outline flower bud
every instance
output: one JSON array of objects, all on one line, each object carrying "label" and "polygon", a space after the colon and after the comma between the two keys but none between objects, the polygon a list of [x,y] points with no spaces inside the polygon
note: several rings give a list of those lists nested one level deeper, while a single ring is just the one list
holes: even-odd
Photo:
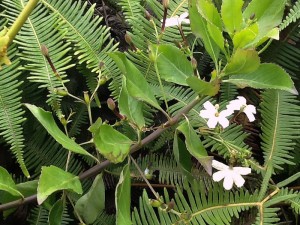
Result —
[{"label": "flower bud", "polygon": [[113,111],[115,110],[116,106],[114,100],[112,98],[108,98],[107,101],[108,108]]},{"label": "flower bud", "polygon": [[162,0],[162,3],[164,8],[168,8],[169,4],[169,0]]},{"label": "flower bud", "polygon": [[191,63],[194,70],[197,69],[197,61],[193,56],[191,59]]},{"label": "flower bud", "polygon": [[54,91],[55,93],[61,96],[67,96],[68,95],[68,91],[64,90],[66,89],[60,88],[55,88]]},{"label": "flower bud", "polygon": [[41,46],[41,51],[44,56],[47,57],[49,56],[49,52],[48,48],[44,45]]},{"label": "flower bud", "polygon": [[152,15],[148,12],[150,11],[145,10],[145,16],[147,20],[151,20],[152,19]]},{"label": "flower bud", "polygon": [[102,60],[99,64],[99,69],[101,70],[104,66],[105,64]]},{"label": "flower bud", "polygon": [[101,76],[98,82],[100,86],[103,85],[107,82],[107,77],[105,76]]},{"label": "flower bud", "polygon": [[90,104],[90,99],[89,95],[87,91],[82,92],[84,93],[84,100],[86,104]]},{"label": "flower bud", "polygon": [[161,201],[154,199],[149,199],[149,204],[153,207],[160,207],[163,203]]},{"label": "flower bud", "polygon": [[67,120],[66,120],[64,115],[61,115],[60,120],[61,124],[64,126],[68,125],[67,124]]},{"label": "flower bud", "polygon": [[167,212],[173,209],[174,209],[175,203],[173,199],[168,203],[167,204],[167,209],[166,210]]},{"label": "flower bud", "polygon": [[127,31],[125,35],[125,40],[127,44],[131,45],[132,43],[132,38],[131,37],[128,33]]}]

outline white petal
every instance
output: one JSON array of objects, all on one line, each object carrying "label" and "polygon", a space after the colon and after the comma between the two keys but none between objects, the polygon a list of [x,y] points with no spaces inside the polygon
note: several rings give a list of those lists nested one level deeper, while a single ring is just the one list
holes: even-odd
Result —
[{"label": "white petal", "polygon": [[253,122],[255,120],[255,116],[253,114],[246,111],[245,113],[249,120],[249,122]]},{"label": "white petal", "polygon": [[255,106],[251,105],[247,105],[244,109],[244,110],[242,111],[251,113],[256,114],[256,110]]},{"label": "white petal", "polygon": [[182,13],[179,17],[181,21],[182,20],[189,16],[188,12],[186,12]]},{"label": "white petal", "polygon": [[229,120],[227,118],[223,117],[219,117],[218,122],[220,123],[223,128],[225,128],[229,126]]},{"label": "white petal", "polygon": [[215,128],[218,122],[218,120],[215,116],[214,118],[209,118],[209,120],[207,122],[208,127],[211,128]]},{"label": "white petal", "polygon": [[230,190],[233,186],[233,178],[231,173],[227,173],[224,179],[223,186],[226,190]]},{"label": "white petal", "polygon": [[212,167],[218,170],[226,170],[230,167],[228,166],[227,165],[220,162],[216,160],[212,160]]},{"label": "white petal", "polygon": [[240,102],[241,105],[246,105],[246,100],[243,96],[239,96],[237,97],[239,102]]},{"label": "white petal", "polygon": [[209,101],[206,101],[203,105],[205,109],[212,111],[216,111],[216,109],[214,105]]},{"label": "white petal", "polygon": [[170,17],[172,18],[167,18],[165,23],[165,27],[176,26],[178,26],[178,17]]},{"label": "white petal", "polygon": [[236,173],[237,173],[241,175],[246,175],[251,173],[251,168],[245,167],[233,167],[233,171]]},{"label": "white petal", "polygon": [[215,117],[214,114],[217,112],[213,112],[209,110],[201,110],[199,114],[200,116],[200,117],[204,118],[208,118]]},{"label": "white petal", "polygon": [[227,109],[228,110],[223,110],[219,113],[219,117],[227,117],[233,114],[235,112],[233,110]]},{"label": "white petal", "polygon": [[244,178],[239,174],[237,173],[233,175],[233,180],[237,187],[242,187],[244,185],[245,181]]},{"label": "white petal", "polygon": [[190,20],[188,19],[185,19],[181,20],[181,23],[183,23],[183,22],[187,24],[190,24]]},{"label": "white petal", "polygon": [[219,171],[215,173],[214,173],[212,177],[215,182],[218,182],[223,179],[226,175],[226,171],[221,171],[223,170]]}]

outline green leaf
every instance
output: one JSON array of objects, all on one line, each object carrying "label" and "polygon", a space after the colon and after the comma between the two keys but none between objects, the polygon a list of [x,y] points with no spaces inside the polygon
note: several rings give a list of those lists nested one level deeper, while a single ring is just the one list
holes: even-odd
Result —
[{"label": "green leaf", "polygon": [[132,97],[142,101],[144,101],[156,108],[160,110],[162,110],[153,94],[151,89],[142,73],[138,70],[134,64],[126,58],[125,54],[120,52],[115,52],[113,53],[109,53],[109,55],[115,62],[126,78],[126,87],[128,92]]},{"label": "green leaf", "polygon": [[130,96],[128,93],[126,85],[126,79],[127,78],[123,77],[123,83],[118,102],[119,102],[119,109],[121,114],[126,116],[127,118],[130,122],[135,124],[140,130],[145,126],[145,122],[143,114],[143,103],[140,101]]},{"label": "green leaf", "polygon": [[190,1],[189,2],[189,13],[190,23],[193,34],[197,37],[202,39],[204,46],[206,50],[213,60],[215,64],[217,64],[220,50],[217,44],[212,40],[207,27],[207,22],[203,17],[198,11],[197,4],[197,0],[192,0]]},{"label": "green leaf", "polygon": [[224,51],[225,51],[224,44],[224,39],[222,31],[222,21],[219,13],[217,9],[212,2],[210,2],[206,0],[198,0],[197,5],[198,10],[203,18],[207,21],[207,28],[210,35],[210,36],[218,46],[218,47]]},{"label": "green leaf", "polygon": [[242,7],[244,3],[244,1],[242,0],[223,0],[222,6],[221,9],[221,13],[222,19],[227,31],[230,35],[231,36],[236,32],[240,31],[242,27],[243,23]]},{"label": "green leaf", "polygon": [[47,167],[43,166],[39,180],[37,192],[37,200],[39,205],[43,203],[47,198],[50,195],[55,192],[59,190],[70,190],[79,194],[82,194],[82,189],[80,181],[78,176],[76,176],[57,167],[51,165],[51,166]]},{"label": "green leaf", "polygon": [[236,51],[231,58],[225,69],[225,75],[238,74],[244,74],[249,73],[254,71],[259,67],[260,63],[260,59],[256,50],[249,50],[237,49]]},{"label": "green leaf", "polygon": [[76,211],[87,224],[91,224],[96,220],[99,213],[105,209],[105,188],[102,176],[102,174],[98,174],[95,178],[91,187],[89,191],[84,195],[76,202],[75,209]]},{"label": "green leaf", "polygon": [[151,54],[155,54],[156,58],[155,62],[157,65],[160,77],[165,80],[169,82],[172,82],[178,84],[187,86],[186,79],[187,78],[191,76],[193,76],[193,69],[191,63],[187,58],[185,54],[180,50],[177,47],[169,45],[156,45],[152,44],[154,45],[150,45]]},{"label": "green leaf", "polygon": [[257,0],[252,0],[249,4],[245,10],[243,14],[245,21],[248,21],[251,16],[255,15],[254,19],[258,21],[257,22],[259,27],[259,33],[257,37],[249,46],[253,46],[260,42],[261,39],[269,33],[272,29],[280,24],[283,16],[286,0],[263,0],[265,1]]},{"label": "green leaf", "polygon": [[[198,78],[194,76],[192,77],[190,77],[186,80],[189,86],[198,94],[211,96],[215,96],[218,92],[220,88],[220,83],[216,80],[212,82],[208,82],[201,80]],[[217,82],[216,84],[214,83]]]},{"label": "green leaf", "polygon": [[126,136],[114,129],[109,125],[105,124],[104,124],[99,127],[98,133],[97,131],[94,135],[94,142],[97,149],[104,157],[108,159],[113,163],[117,163],[121,162],[126,158],[130,151],[130,147],[132,143],[132,141]]},{"label": "green leaf", "polygon": [[202,143],[200,139],[195,131],[188,121],[186,121],[176,128],[185,136],[185,141],[187,149],[190,153],[192,155],[197,159],[207,172],[210,176],[212,173],[212,165],[211,167],[212,161],[212,157],[208,156],[207,152]]},{"label": "green leaf", "polygon": [[258,23],[254,23],[249,26],[236,33],[233,37],[233,41],[234,47],[235,49],[242,48],[243,48],[253,42],[257,36],[259,31]]},{"label": "green leaf", "polygon": [[128,225],[132,224],[131,217],[131,210],[130,212],[131,204],[131,183],[129,166],[130,165],[126,164],[123,169],[121,173],[119,181],[117,185],[115,194],[116,216],[116,225]]},{"label": "green leaf", "polygon": [[18,191],[16,186],[11,176],[7,171],[7,170],[2,167],[0,167],[0,190],[6,191],[7,192],[14,196],[18,196],[23,198],[24,197],[22,193],[19,191]]},{"label": "green leaf", "polygon": [[51,113],[44,110],[40,108],[30,104],[24,104],[38,120],[52,137],[66,149],[75,153],[86,155],[98,161],[99,160],[89,153],[79,145],[73,140],[71,139],[65,134],[61,131],[54,120],[54,119]]},{"label": "green leaf", "polygon": [[64,204],[62,200],[60,198],[53,206],[50,211],[48,221],[49,221],[49,225],[61,225],[62,223],[62,219],[64,207]]},{"label": "green leaf", "polygon": [[265,63],[260,65],[257,70],[248,74],[242,74],[230,76],[228,80],[223,80],[223,82],[227,82],[235,84],[241,88],[248,87],[259,88],[276,89],[288,91],[294,94],[298,94],[295,88],[292,80],[288,74],[280,67],[277,65],[269,63]]},{"label": "green leaf", "polygon": [[174,156],[177,162],[181,169],[183,174],[187,177],[188,181],[192,182],[194,179],[194,178],[191,172],[192,168],[192,164],[191,155],[188,151],[185,144],[184,143],[178,136],[177,131],[176,131],[174,136],[173,147]]}]

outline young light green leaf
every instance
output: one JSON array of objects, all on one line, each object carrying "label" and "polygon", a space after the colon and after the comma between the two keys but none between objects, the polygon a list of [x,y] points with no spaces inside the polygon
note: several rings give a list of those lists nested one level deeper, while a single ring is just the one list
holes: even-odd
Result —
[{"label": "young light green leaf", "polygon": [[131,217],[131,213],[130,209],[131,203],[130,198],[131,200],[131,182],[129,165],[127,164],[126,164],[123,169],[121,173],[119,181],[116,188],[115,197],[115,202],[117,214],[116,215],[116,225],[130,225],[132,224]]},{"label": "young light green leaf", "polygon": [[198,11],[197,4],[197,0],[190,0],[189,3],[189,15],[191,26],[192,31],[195,36],[202,39],[204,46],[206,50],[213,60],[215,64],[217,64],[220,51],[220,50],[218,46],[211,37],[208,30],[207,26],[207,22],[203,17]]},{"label": "young light green leaf", "polygon": [[256,50],[250,50],[237,49],[236,51],[231,58],[225,69],[225,75],[223,76],[238,74],[244,74],[249,73],[254,71],[259,67],[260,63],[260,59]]},{"label": "young light green leaf", "polygon": [[121,162],[126,158],[130,151],[130,147],[132,143],[132,141],[126,136],[114,129],[109,125],[108,124],[105,124],[101,125],[96,133],[94,133],[94,142],[97,149],[104,157],[108,159],[113,163],[117,163]]},{"label": "young light green leaf", "polygon": [[132,97],[142,101],[144,101],[156,108],[160,110],[162,110],[153,94],[151,89],[142,73],[138,70],[134,64],[126,58],[125,54],[120,52],[115,52],[113,53],[109,53],[109,55],[115,62],[123,74],[125,75],[126,79],[126,87],[128,92]]},{"label": "young light green leaf", "polygon": [[244,3],[244,1],[242,0],[223,0],[221,8],[221,13],[222,19],[227,31],[231,37],[235,32],[239,32],[241,30],[243,22],[242,7]]},{"label": "young light green leaf", "polygon": [[249,18],[254,16],[253,20],[257,20],[257,21],[259,28],[259,33],[255,40],[247,46],[252,46],[256,45],[257,46],[261,43],[260,40],[264,38],[271,30],[280,24],[283,16],[286,0],[275,0],[277,1],[269,0],[263,0],[265,1],[257,0],[252,0],[249,4],[245,10],[243,14],[245,21],[249,21]]},{"label": "young light green leaf", "polygon": [[176,47],[171,45],[156,45],[152,44],[154,45],[150,45],[150,49],[151,53],[149,54],[153,54],[157,57],[154,63],[157,63],[157,65],[160,77],[164,80],[178,84],[187,86],[186,79],[188,77],[193,76],[193,69],[191,63],[183,52]]},{"label": "young light green leaf", "polygon": [[43,203],[47,198],[48,196],[57,191],[62,190],[70,190],[79,194],[82,194],[82,189],[80,181],[78,176],[76,176],[57,167],[51,165],[50,167],[43,166],[39,180],[37,192],[37,200],[39,205]]},{"label": "young light green leaf", "polygon": [[99,213],[105,209],[105,188],[102,176],[102,174],[98,174],[95,178],[91,187],[90,190],[77,201],[75,207],[76,212],[81,216],[85,223],[90,224],[91,224],[96,220]]},{"label": "young light green leaf", "polygon": [[222,21],[219,13],[217,9],[212,2],[210,2],[206,0],[198,0],[197,5],[198,10],[201,15],[207,22],[207,29],[210,35],[210,36],[222,51],[225,51],[224,44],[224,38],[222,32]]},{"label": "young light green leaf", "polygon": [[62,219],[64,207],[63,201],[60,198],[52,207],[49,213],[49,217],[48,219],[49,225],[61,225],[62,223]]},{"label": "young light green leaf", "polygon": [[208,82],[201,80],[198,78],[194,76],[190,77],[186,80],[186,81],[191,88],[198,94],[210,96],[215,96],[219,91],[220,87],[220,83],[216,80],[215,81],[217,82]]},{"label": "young light green leaf", "polygon": [[2,190],[9,193],[14,196],[22,197],[22,198],[24,197],[20,191],[18,191],[14,181],[13,180],[11,176],[7,171],[7,170],[2,167],[0,167],[0,190]]},{"label": "young light green leaf", "polygon": [[191,172],[192,168],[192,164],[191,155],[188,151],[184,142],[178,137],[177,130],[174,135],[173,148],[174,156],[183,173],[190,182],[191,182],[195,179],[194,178]]},{"label": "young light green leaf", "polygon": [[253,42],[258,35],[259,30],[258,25],[258,23],[256,22],[238,32],[237,31],[233,37],[233,41],[234,47],[235,49],[242,48],[243,48]]},{"label": "young light green leaf", "polygon": [[227,82],[235,84],[240,88],[249,87],[258,88],[265,89],[263,88],[270,89],[276,89],[288,91],[294,94],[298,94],[295,88],[292,80],[288,74],[280,67],[277,65],[269,63],[264,63],[259,66],[257,70],[247,74],[242,74],[234,75],[230,76],[228,80],[223,80],[223,82]]},{"label": "young light green leaf", "polygon": [[126,77],[123,77],[123,83],[118,102],[119,102],[119,106],[120,112],[121,114],[126,116],[129,121],[137,126],[140,130],[145,126],[145,122],[143,114],[143,103],[140,101],[130,96],[128,93],[126,85]]},{"label": "young light green leaf", "polygon": [[61,131],[54,120],[54,119],[51,113],[44,110],[36,106],[29,104],[24,104],[38,120],[52,137],[66,149],[75,153],[86,155],[98,161],[99,160],[89,153],[73,140],[71,139],[65,134]]},{"label": "young light green leaf", "polygon": [[207,152],[202,143],[200,139],[195,131],[188,121],[186,121],[176,128],[185,136],[185,141],[187,149],[190,153],[192,155],[197,159],[207,172],[210,176],[212,173],[212,157],[208,156]]}]

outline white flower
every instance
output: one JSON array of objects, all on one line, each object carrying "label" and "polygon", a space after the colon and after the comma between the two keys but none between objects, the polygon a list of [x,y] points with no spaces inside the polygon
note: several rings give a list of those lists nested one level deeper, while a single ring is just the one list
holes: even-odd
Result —
[{"label": "white flower", "polygon": [[226,128],[228,125],[229,127],[229,121],[226,117],[230,116],[233,112],[233,111],[228,110],[224,110],[220,112],[218,112],[219,105],[218,104],[214,106],[211,102],[207,101],[203,104],[205,109],[203,110],[201,110],[199,115],[203,118],[208,119],[207,124],[209,128],[215,128],[218,123],[224,128]]},{"label": "white flower", "polygon": [[219,182],[220,180],[224,179],[223,186],[226,190],[230,190],[233,186],[233,183],[235,183],[237,187],[242,187],[245,182],[244,178],[240,175],[246,175],[251,173],[251,168],[245,167],[230,167],[222,163],[215,160],[213,160],[212,163],[212,167],[220,171],[214,173],[213,175],[213,179],[215,182]]},{"label": "white flower", "polygon": [[240,111],[245,113],[251,123],[252,122],[255,120],[254,114],[256,114],[256,110],[255,106],[251,105],[247,105],[246,103],[246,99],[244,97],[240,96],[237,96],[238,99],[230,101],[228,105],[227,104],[227,109],[232,111],[236,110],[240,110]]},{"label": "white flower", "polygon": [[169,18],[167,18],[165,23],[165,27],[176,26],[180,26],[183,22],[187,24],[190,24],[190,20],[185,18],[188,17],[188,12],[185,12],[179,16],[176,15],[176,16]]}]

